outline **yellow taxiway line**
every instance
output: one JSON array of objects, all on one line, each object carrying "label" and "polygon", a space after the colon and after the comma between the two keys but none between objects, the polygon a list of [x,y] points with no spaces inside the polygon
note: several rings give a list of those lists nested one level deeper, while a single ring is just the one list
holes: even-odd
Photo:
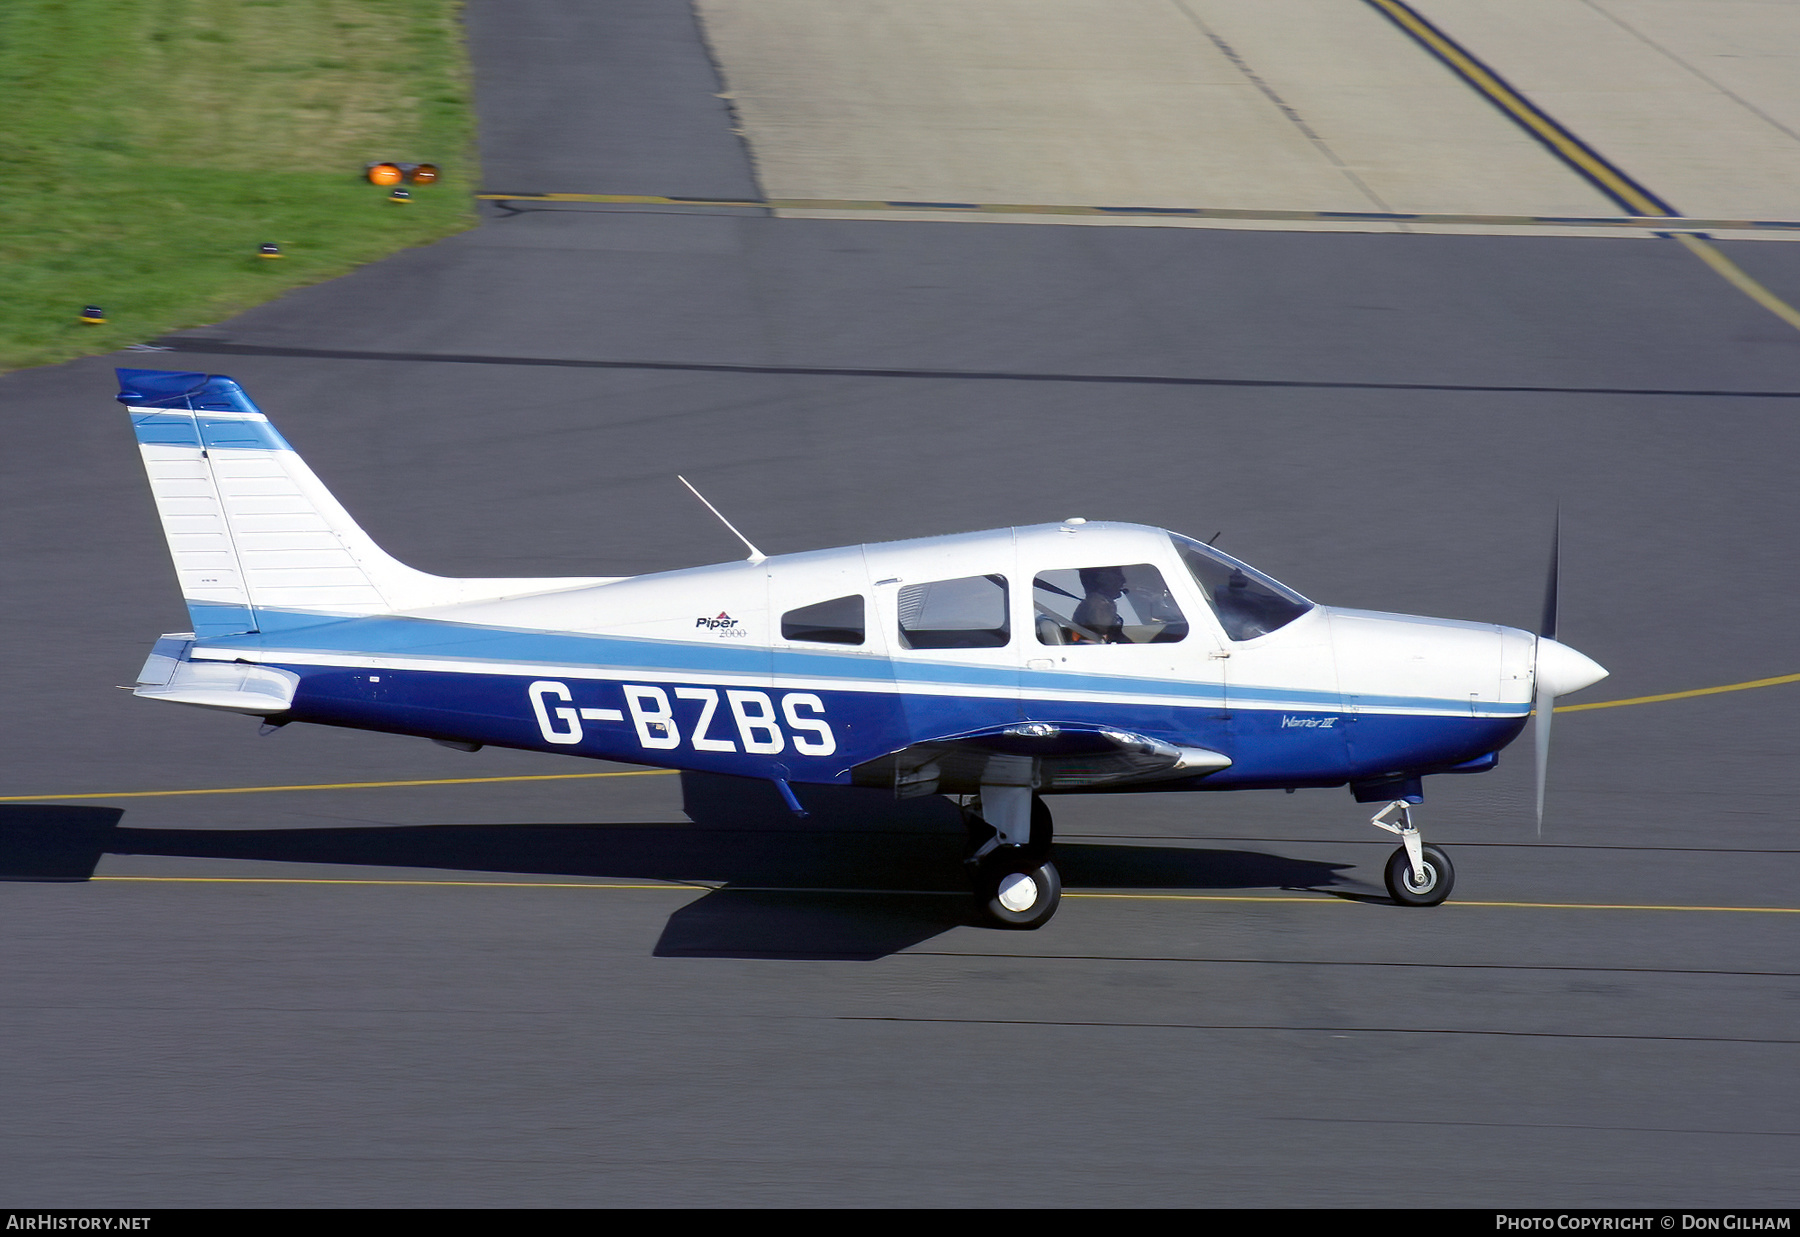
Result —
[{"label": "yellow taxiway line", "polygon": [[1800,329],[1800,312],[1757,281],[1728,258],[1707,238],[1674,232],[1673,237],[1711,267],[1727,281],[1764,308],[1791,326]]},{"label": "yellow taxiway line", "polygon": [[1586,703],[1555,707],[1554,712],[1568,712],[1631,706],[1759,688],[1789,683],[1800,682],[1800,674],[1791,674],[1732,684],[1609,701]]},{"label": "yellow taxiway line", "polygon": [[1655,196],[1519,93],[1479,59],[1401,0],[1366,0],[1370,4],[1490,102],[1605,193],[1639,217],[1673,215]]},{"label": "yellow taxiway line", "polygon": [[[1571,904],[1539,902],[1450,900],[1441,905],[1471,908],[1598,910],[1609,911],[1698,911],[1728,913],[1800,913],[1800,907],[1749,907],[1648,904]],[[1061,895],[1065,898],[1120,900],[1293,903],[1358,905],[1363,904],[1359,899],[1325,895],[1310,897],[1284,896],[1110,893],[1104,892],[1065,892]]]},{"label": "yellow taxiway line", "polygon": [[[155,883],[327,885],[530,888],[628,891],[717,892],[713,886],[686,884],[632,884],[589,882],[263,877],[177,877],[171,876],[95,875],[91,880],[124,883]],[[1663,904],[1575,904],[1517,901],[1448,901],[1445,907],[1611,911],[1800,914],[1800,907],[1706,906]],[[1294,896],[1224,895],[1164,893],[1065,892],[1062,896],[1068,899],[1332,905],[1362,905],[1361,900],[1330,895]],[[727,885],[726,892],[861,893],[941,893],[945,891],[779,889],[733,890]]]},{"label": "yellow taxiway line", "polygon": [[[1402,0],[1366,0],[1395,25],[1596,188],[1636,216],[1678,218],[1677,213],[1652,192],[1530,101],[1480,60]],[[1707,237],[1667,232],[1740,291],[1793,328],[1800,329],[1800,313],[1730,260]]]}]

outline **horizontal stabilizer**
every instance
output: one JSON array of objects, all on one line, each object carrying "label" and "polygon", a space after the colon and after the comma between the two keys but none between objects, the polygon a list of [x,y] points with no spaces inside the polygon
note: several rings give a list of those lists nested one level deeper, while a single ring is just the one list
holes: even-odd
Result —
[{"label": "horizontal stabilizer", "polygon": [[298,675],[279,669],[242,663],[179,660],[191,643],[186,637],[163,637],[147,661],[134,694],[141,697],[266,717],[288,711],[299,683]]}]

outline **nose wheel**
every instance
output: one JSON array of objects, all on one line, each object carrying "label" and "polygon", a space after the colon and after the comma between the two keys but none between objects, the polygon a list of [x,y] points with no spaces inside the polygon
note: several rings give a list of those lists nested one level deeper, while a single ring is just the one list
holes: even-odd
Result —
[{"label": "nose wheel", "polygon": [[1400,837],[1403,844],[1390,858],[1385,868],[1385,882],[1391,897],[1399,905],[1423,907],[1439,905],[1447,899],[1454,885],[1454,868],[1445,852],[1437,846],[1423,844],[1419,831],[1412,823],[1409,804],[1404,800],[1395,800],[1371,818],[1371,823]]},{"label": "nose wheel", "polygon": [[1012,929],[1036,929],[1049,921],[1057,910],[1061,895],[1060,875],[1049,857],[1052,832],[1050,813],[1039,797],[1030,795],[1026,830],[1017,829],[1024,802],[1003,804],[993,788],[984,787],[984,794],[994,801],[990,810],[1012,829],[1006,829],[984,817],[979,799],[968,813],[969,845],[965,860],[979,911],[990,926]]},{"label": "nose wheel", "polygon": [[1385,880],[1389,893],[1396,903],[1409,906],[1436,906],[1446,900],[1454,884],[1454,868],[1444,851],[1435,845],[1424,845],[1421,849],[1421,875],[1415,875],[1411,859],[1405,846],[1395,851],[1386,865]]}]

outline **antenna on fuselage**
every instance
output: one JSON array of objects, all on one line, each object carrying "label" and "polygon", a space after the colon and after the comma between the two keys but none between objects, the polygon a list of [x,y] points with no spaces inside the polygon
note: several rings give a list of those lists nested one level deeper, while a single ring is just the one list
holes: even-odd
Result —
[{"label": "antenna on fuselage", "polygon": [[754,564],[761,564],[767,557],[725,517],[684,477],[678,474],[678,479],[735,536],[750,550],[748,561]]}]

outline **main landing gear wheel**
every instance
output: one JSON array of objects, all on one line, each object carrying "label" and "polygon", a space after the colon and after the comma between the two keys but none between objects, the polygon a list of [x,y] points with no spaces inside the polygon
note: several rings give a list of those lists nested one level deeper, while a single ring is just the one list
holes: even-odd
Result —
[{"label": "main landing gear wheel", "polygon": [[1386,866],[1385,881],[1390,894],[1397,904],[1409,906],[1437,906],[1447,899],[1454,885],[1454,868],[1444,851],[1435,845],[1424,845],[1422,851],[1423,882],[1415,877],[1406,847],[1402,846],[1394,852]]},{"label": "main landing gear wheel", "polygon": [[991,926],[1013,929],[1036,929],[1049,921],[1059,905],[1061,893],[1060,875],[1049,857],[1053,828],[1049,810],[1039,797],[1033,795],[1030,811],[1029,833],[1025,841],[1003,844],[994,827],[980,817],[978,803],[968,816],[969,842],[965,863],[980,912]]},{"label": "main landing gear wheel", "polygon": [[1061,894],[1060,876],[1054,864],[1047,860],[1036,861],[1024,856],[1007,857],[1003,852],[1022,848],[1007,847],[982,864],[977,879],[977,897],[985,914],[996,926],[1013,929],[1036,929],[1049,921],[1057,909]]}]

